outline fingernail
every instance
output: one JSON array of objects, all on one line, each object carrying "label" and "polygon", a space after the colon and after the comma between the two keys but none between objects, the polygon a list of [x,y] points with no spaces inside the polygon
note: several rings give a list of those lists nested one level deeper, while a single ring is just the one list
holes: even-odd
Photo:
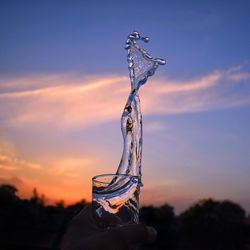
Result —
[{"label": "fingernail", "polygon": [[155,228],[147,226],[148,235],[148,239],[147,241],[148,243],[152,243],[156,240],[157,234],[157,230],[156,232]]}]

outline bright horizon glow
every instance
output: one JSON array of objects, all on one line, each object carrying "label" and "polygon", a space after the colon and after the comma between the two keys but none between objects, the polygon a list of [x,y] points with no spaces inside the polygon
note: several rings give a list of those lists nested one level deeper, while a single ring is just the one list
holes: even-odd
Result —
[{"label": "bright horizon glow", "polygon": [[[57,133],[68,134],[77,131],[92,128],[92,133],[104,124],[112,123],[119,129],[119,120],[126,97],[129,91],[128,76],[83,76],[65,75],[47,76],[20,77],[17,79],[5,79],[4,85],[12,88],[0,94],[1,119],[3,126],[16,130],[28,131],[34,129],[38,131],[50,127],[50,134]],[[102,172],[101,164],[108,165],[108,159],[104,152],[97,160],[95,155],[97,151],[93,150],[85,155],[83,148],[81,155],[62,154],[57,155],[46,155],[47,159],[36,157],[32,160],[24,158],[18,148],[1,139],[0,164],[1,177],[10,175],[15,177],[7,181],[15,183],[20,191],[21,196],[29,197],[34,187],[48,198],[48,202],[54,202],[63,199],[67,204],[75,202],[83,198],[89,201],[91,200],[91,176]],[[222,98],[224,91],[231,92],[240,85],[245,85],[250,78],[250,74],[242,66],[222,71],[217,70],[207,75],[185,81],[179,81],[162,77],[151,80],[150,85],[143,88],[141,92],[143,113],[145,117],[168,114],[175,115],[190,113],[205,112],[209,110],[226,109],[234,107],[249,106],[250,100],[244,92]],[[150,204],[153,200],[153,204],[162,204],[167,201],[159,193],[157,197],[151,197],[150,192],[157,192],[154,187],[156,180],[152,180],[151,189],[146,186],[142,193],[142,204]],[[164,132],[165,128],[164,123],[152,120],[144,124],[146,132],[155,134]],[[175,200],[175,193],[184,191],[176,189],[180,184],[168,178],[167,182],[174,183],[176,190],[168,197],[168,201]],[[110,173],[116,171],[113,163],[109,169]],[[33,79],[28,83],[30,88],[26,89],[27,79]],[[96,139],[93,144],[103,147]],[[112,155],[112,162],[118,159],[116,155]],[[14,90],[18,86],[24,86],[24,89]],[[42,87],[44,82],[52,87]],[[51,150],[48,142],[43,145]],[[12,117],[8,116],[10,110],[12,110]],[[28,148],[33,155],[34,149]]]}]

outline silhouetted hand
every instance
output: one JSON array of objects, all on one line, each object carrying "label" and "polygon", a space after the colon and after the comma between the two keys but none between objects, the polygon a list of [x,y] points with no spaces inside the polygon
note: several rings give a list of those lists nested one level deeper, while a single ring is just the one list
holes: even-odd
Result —
[{"label": "silhouetted hand", "polygon": [[[86,206],[70,223],[68,229],[65,234],[62,241],[61,246],[61,250],[128,250],[130,246],[139,243],[150,243],[154,241],[157,235],[155,228],[150,227],[140,224],[133,224],[125,226],[113,227],[105,230],[98,227],[94,218],[91,210],[91,206]],[[115,216],[111,216],[106,218],[111,223],[117,224],[119,221]]]}]

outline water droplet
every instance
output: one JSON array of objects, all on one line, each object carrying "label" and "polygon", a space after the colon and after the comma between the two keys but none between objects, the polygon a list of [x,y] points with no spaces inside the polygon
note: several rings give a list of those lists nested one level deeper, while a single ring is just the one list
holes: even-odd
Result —
[{"label": "water droplet", "polygon": [[129,40],[128,38],[126,41],[126,44],[130,44],[131,42],[130,38]]},{"label": "water droplet", "polygon": [[155,58],[154,61],[158,63],[160,65],[165,65],[166,63],[167,62],[163,59],[159,58]]},{"label": "water droplet", "polygon": [[140,39],[140,35],[138,31],[135,31],[131,34],[134,35],[136,40],[139,40]]},{"label": "water droplet", "polygon": [[129,49],[130,48],[130,44],[125,44],[125,49]]},{"label": "water droplet", "polygon": [[129,39],[134,40],[135,40],[136,36],[132,34],[131,33],[128,37]]},{"label": "water droplet", "polygon": [[147,43],[147,41],[148,43],[150,39],[149,38],[149,37],[141,37],[141,41],[142,40]]}]

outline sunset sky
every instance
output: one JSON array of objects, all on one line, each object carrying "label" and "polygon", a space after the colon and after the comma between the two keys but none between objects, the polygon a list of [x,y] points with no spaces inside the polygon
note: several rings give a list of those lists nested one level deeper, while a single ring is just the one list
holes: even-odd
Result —
[{"label": "sunset sky", "polygon": [[68,203],[75,202],[83,198],[91,200],[91,177],[98,174],[115,172],[119,163],[123,147],[120,129],[120,118],[130,87],[124,43],[128,34],[135,30],[151,38],[150,43],[141,45],[155,57],[161,57],[167,59],[167,65],[159,67],[157,72],[140,91],[142,106],[144,129],[143,160],[143,187],[141,197],[141,204],[159,205],[167,202],[174,206],[177,212],[183,210],[199,199],[211,197],[218,199],[230,199],[240,203],[250,213],[250,34],[250,2],[242,0],[238,1],[162,1],[129,1],[74,0],[50,1],[11,1],[0,1],[0,183],[11,183],[17,186],[22,197],[30,197],[34,187],[51,202],[63,199]]}]

